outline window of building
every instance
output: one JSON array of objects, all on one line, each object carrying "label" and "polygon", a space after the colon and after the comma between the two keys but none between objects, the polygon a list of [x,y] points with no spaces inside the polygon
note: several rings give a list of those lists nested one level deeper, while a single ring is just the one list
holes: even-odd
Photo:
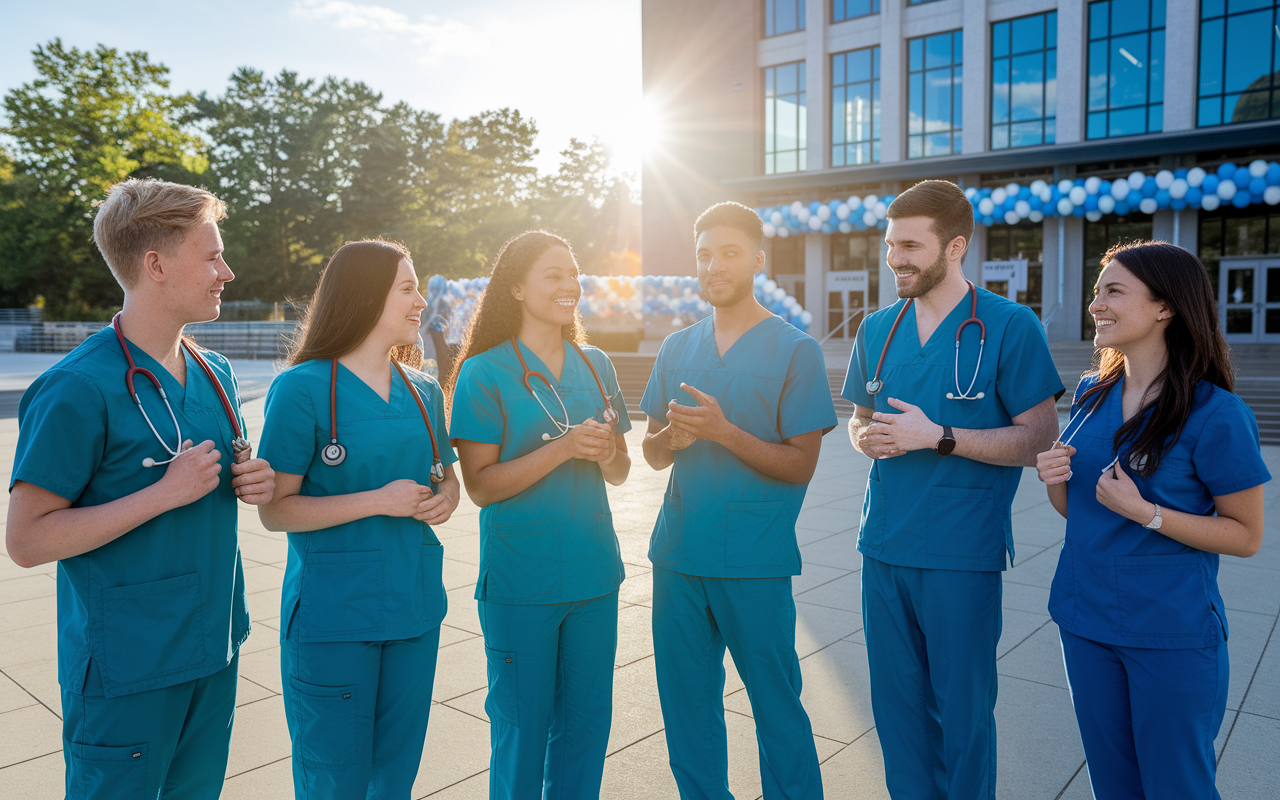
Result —
[{"label": "window of building", "polygon": [[[988,229],[987,260],[1019,260],[1024,259],[1028,262],[1027,271],[1027,290],[1017,292],[1017,302],[1030,307],[1039,318],[1042,312],[1043,240],[1044,225],[1037,223],[1024,222],[1016,225],[993,226]],[[1007,296],[1007,282],[988,282],[985,288],[1002,296]]]},{"label": "window of building", "polygon": [[1088,308],[1094,297],[1094,286],[1101,271],[1101,259],[1110,248],[1118,243],[1142,239],[1153,239],[1153,217],[1144,216],[1107,217],[1097,222],[1085,221],[1085,259],[1082,284],[1082,340],[1093,341],[1096,329]]},{"label": "window of building", "polygon": [[1280,34],[1279,3],[1274,0],[1202,0],[1201,7],[1199,83],[1197,125],[1208,126],[1280,118]]},{"label": "window of building", "polygon": [[962,104],[962,30],[908,40],[908,94],[909,106],[908,135],[908,158],[947,155],[961,152]]},{"label": "window of building", "polygon": [[832,0],[832,23],[879,13],[880,9],[880,0]]},{"label": "window of building", "polygon": [[805,0],[765,0],[765,36],[767,37],[805,30]]},{"label": "window of building", "polygon": [[992,27],[992,58],[991,149],[1051,144],[1055,141],[1056,103],[1056,67],[1057,15],[1055,11],[994,23]]},{"label": "window of building", "polygon": [[1086,138],[1094,139],[1162,131],[1165,36],[1165,0],[1104,0],[1089,4],[1088,87]]},{"label": "window of building", "polygon": [[805,82],[806,78],[805,62],[801,61],[765,69],[765,174],[771,174],[806,170],[806,147],[807,127]]},{"label": "window of building", "polygon": [[880,47],[876,47],[832,55],[832,167],[880,162]]}]

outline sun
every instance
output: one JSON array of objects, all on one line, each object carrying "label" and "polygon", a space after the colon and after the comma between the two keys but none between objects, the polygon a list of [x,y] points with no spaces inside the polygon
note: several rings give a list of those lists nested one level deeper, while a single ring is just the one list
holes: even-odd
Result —
[{"label": "sun", "polygon": [[630,107],[630,113],[619,116],[618,123],[608,138],[615,155],[615,161],[623,171],[638,173],[643,159],[662,147],[667,133],[664,110],[660,102],[652,97],[645,97]]}]

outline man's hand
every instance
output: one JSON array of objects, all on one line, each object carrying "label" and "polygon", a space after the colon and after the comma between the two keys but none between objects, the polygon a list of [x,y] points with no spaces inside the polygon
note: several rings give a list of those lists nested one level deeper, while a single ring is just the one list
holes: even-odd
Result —
[{"label": "man's hand", "polygon": [[679,385],[698,401],[698,407],[690,407],[679,405],[673,399],[668,406],[668,421],[673,429],[673,434],[678,431],[696,438],[720,443],[736,429],[727,419],[715,398],[688,384],[683,383]]},{"label": "man's hand", "polygon": [[890,449],[894,455],[914,450],[933,449],[942,436],[942,426],[932,422],[920,408],[895,398],[889,397],[888,404],[904,413],[896,414],[877,412],[872,415],[872,421],[881,424],[868,429],[868,435],[881,436],[880,446]]}]

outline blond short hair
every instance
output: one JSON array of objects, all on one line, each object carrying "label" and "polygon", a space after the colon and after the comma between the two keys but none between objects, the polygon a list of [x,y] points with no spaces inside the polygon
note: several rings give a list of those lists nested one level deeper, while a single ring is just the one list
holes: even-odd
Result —
[{"label": "blond short hair", "polygon": [[182,242],[194,227],[208,221],[216,222],[226,217],[225,204],[213,194],[203,189],[160,180],[131,178],[112,187],[98,209],[94,222],[94,240],[117,281],[127,290],[137,282],[146,252],[171,250]]}]

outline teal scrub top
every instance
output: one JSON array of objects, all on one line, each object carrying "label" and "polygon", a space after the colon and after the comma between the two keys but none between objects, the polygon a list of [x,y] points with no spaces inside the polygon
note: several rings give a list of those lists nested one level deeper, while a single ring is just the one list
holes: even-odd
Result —
[{"label": "teal scrub top", "polygon": [[[1096,411],[1086,419],[1087,409],[1073,423],[1072,480],[1068,482],[1066,536],[1051,589],[1049,610],[1056,624],[1072,634],[1106,644],[1143,648],[1166,649],[1211,647],[1226,641],[1229,629],[1217,583],[1219,555],[1190,547],[1109,510],[1096,499],[1096,485],[1102,471],[1115,457],[1114,434],[1123,423],[1122,379],[1100,402],[1095,394],[1085,404]],[[1214,498],[1262,485],[1271,479],[1260,452],[1258,427],[1253,413],[1238,396],[1206,381],[1197,383],[1192,410],[1181,433],[1150,478],[1144,478],[1128,465],[1128,454],[1120,460],[1145,499],[1164,508],[1202,516],[1215,514]],[[1079,396],[1098,381],[1096,377],[1085,378],[1078,389],[1073,413],[1079,409]]]},{"label": "teal scrub top", "polygon": [[[379,515],[316,531],[287,533],[289,545],[282,596],[282,639],[291,635],[301,642],[387,641],[415,638],[438,626],[446,614],[446,596],[442,581],[443,547],[428,524],[411,518]],[[276,471],[303,476],[300,495],[314,497],[342,495],[379,489],[393,481],[407,478],[429,486],[432,457],[431,439],[415,400],[399,374],[392,371],[389,400],[385,400],[343,365],[337,365],[338,442],[346,448],[346,459],[336,467],[324,464],[320,451],[330,442],[330,359],[306,361],[279,374],[269,388],[259,452]],[[449,444],[441,387],[425,373],[404,369],[427,408],[437,438],[441,462],[447,466],[458,460]]]},{"label": "teal scrub top", "polygon": [[[675,454],[667,491],[651,538],[649,558],[656,566],[689,575],[718,578],[767,578],[799,575],[802,565],[794,528],[809,484],[785,482],[759,473],[722,445],[700,439]],[[774,443],[813,431],[829,432],[837,423],[821,345],[789,323],[773,315],[746,331],[721,358],[714,337],[714,316],[667,337],[662,346],[640,404],[645,413],[665,424],[669,399],[690,407],[698,404],[680,385],[682,381],[714,397],[731,423],[763,441]]]},{"label": "teal scrub top", "polygon": [[[82,692],[91,659],[101,675],[104,695],[114,697],[167,687],[208,676],[226,667],[251,630],[237,536],[237,502],[231,483],[233,429],[210,379],[186,350],[186,388],[140,348],[129,344],[135,364],[154,373],[163,386],[185,439],[216,442],[222,464],[218,488],[191,504],[163,513],[99,548],[58,562],[58,678],[64,690]],[[107,325],[38,378],[23,395],[19,409],[19,435],[11,483],[22,480],[71,501],[73,508],[98,506],[138,492],[163,478],[166,466],[143,468],[142,459],[169,457],[129,395],[124,381],[128,365],[112,327]],[[154,385],[137,375],[134,386],[149,417],[171,448],[177,442],[172,420]],[[233,403],[240,429],[238,384],[226,359],[214,352],[202,351]]]},{"label": "teal scrub top", "polygon": [[[502,604],[545,604],[573,602],[601,597],[617,589],[625,576],[602,472],[596,462],[572,458],[519,494],[480,509],[480,567],[475,599]],[[564,423],[557,396],[536,378],[529,381],[547,412],[523,383],[524,372],[510,340],[465,360],[460,370],[452,405],[452,434],[455,439],[498,445],[500,463],[520,458],[547,444],[541,435],[559,433],[548,412]],[[601,422],[605,406],[601,392],[587,364],[567,341],[561,378],[557,382],[541,359],[523,344],[520,349],[530,370],[544,374],[563,402],[571,425],[591,417]],[[617,433],[626,433],[632,426],[611,360],[599,348],[583,346],[618,414]]]},{"label": "teal scrub top", "polygon": [[[947,392],[956,393],[957,371],[961,390],[968,387],[978,360],[980,327],[972,323],[963,331],[958,370],[956,366],[956,332],[971,312],[968,292],[924,344],[920,344],[914,304],[906,313],[890,345],[881,374],[885,387],[874,397],[865,391],[904,299],[867,317],[859,328],[842,393],[850,402],[885,413],[901,413],[887,404],[890,396],[919,407],[933,423],[964,429],[990,429],[1010,426],[1013,418],[1064,392],[1040,322],[1032,310],[978,287],[977,316],[986,327],[985,349],[970,397],[984,392],[982,400],[946,399]],[[869,474],[857,547],[863,554],[892,565],[919,568],[1001,572],[1014,557],[1011,506],[1023,468],[992,465],[955,455],[939,456],[930,448],[874,461]]]}]

